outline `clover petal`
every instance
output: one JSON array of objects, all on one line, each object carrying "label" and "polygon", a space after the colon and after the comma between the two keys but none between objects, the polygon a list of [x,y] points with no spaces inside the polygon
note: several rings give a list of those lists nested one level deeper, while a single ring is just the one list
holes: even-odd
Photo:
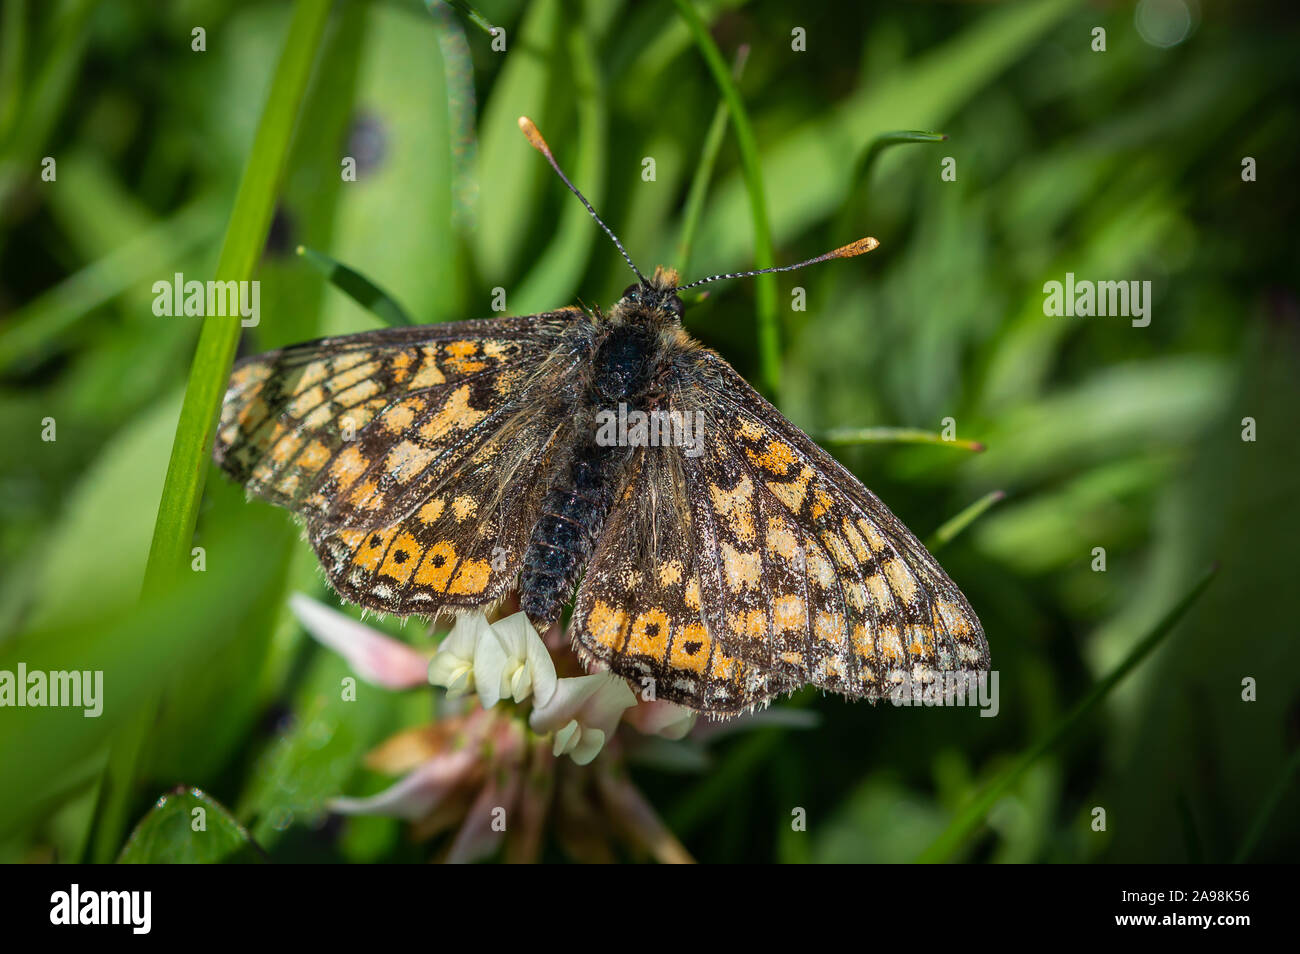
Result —
[{"label": "clover petal", "polygon": [[429,663],[425,656],[403,643],[357,621],[301,593],[290,596],[289,605],[298,620],[317,641],[341,655],[358,675],[368,683],[392,690],[408,689],[424,684]]}]

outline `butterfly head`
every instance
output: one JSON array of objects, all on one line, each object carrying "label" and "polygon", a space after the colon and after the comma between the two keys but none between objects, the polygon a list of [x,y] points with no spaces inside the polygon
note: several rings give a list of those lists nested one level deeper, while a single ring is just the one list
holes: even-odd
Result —
[{"label": "butterfly head", "polygon": [[675,269],[658,266],[650,279],[629,285],[623,292],[619,304],[622,309],[658,313],[665,313],[673,318],[680,320],[683,312],[683,302],[677,293],[678,281],[678,274]]}]

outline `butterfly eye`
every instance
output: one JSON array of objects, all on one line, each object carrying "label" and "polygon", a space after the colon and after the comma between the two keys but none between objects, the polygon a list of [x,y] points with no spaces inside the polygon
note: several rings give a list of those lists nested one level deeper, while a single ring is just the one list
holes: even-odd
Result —
[{"label": "butterfly eye", "polygon": [[683,316],[684,310],[683,302],[675,294],[671,298],[667,299],[666,306],[679,320]]},{"label": "butterfly eye", "polygon": [[638,296],[641,286],[637,282],[626,287],[622,294],[622,298],[635,300]]}]

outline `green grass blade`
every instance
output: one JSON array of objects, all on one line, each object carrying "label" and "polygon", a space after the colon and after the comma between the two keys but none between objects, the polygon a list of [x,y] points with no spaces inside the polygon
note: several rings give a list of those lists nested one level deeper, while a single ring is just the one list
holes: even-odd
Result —
[{"label": "green grass blade", "polygon": [[1013,765],[996,777],[959,810],[944,832],[922,852],[917,861],[924,863],[942,862],[949,859],[986,817],[989,811],[997,802],[1027,771],[1033,764],[1053,749],[1106,699],[1112,690],[1164,640],[1213,579],[1219,568],[1215,565],[1205,571],[1188,592],[1106,677],[1097,682],[1084,698],[1038,742],[1020,756]]},{"label": "green grass blade", "polygon": [[[754,269],[774,267],[775,261],[760,160],[754,133],[734,79],[700,15],[688,0],[673,0],[717,84],[730,112],[736,135],[754,228]],[[756,276],[756,295],[760,373],[764,386],[773,396],[780,395],[780,334],[777,315],[777,288],[775,275]]]},{"label": "green grass blade", "polygon": [[431,11],[434,6],[444,2],[450,6],[485,33],[492,37],[496,28],[487,18],[471,5],[463,0],[426,0],[426,5]]},{"label": "green grass blade", "polygon": [[[264,247],[294,129],[330,9],[329,0],[298,0],[248,160],[243,172],[215,274],[216,281],[249,281]],[[188,560],[213,439],[217,414],[240,333],[240,323],[235,317],[205,317],[185,394],[145,572],[144,592],[147,597],[171,589]],[[155,711],[148,703],[114,740],[103,782],[97,828],[93,841],[93,857],[100,862],[112,859],[123,833],[137,765]]]},{"label": "green grass blade", "polygon": [[984,443],[963,439],[946,440],[938,433],[906,428],[869,427],[867,428],[838,428],[825,432],[822,437],[823,443],[838,445],[853,445],[869,443],[910,443],[937,444],[981,453],[985,448]]},{"label": "green grass blade", "polygon": [[1244,863],[1251,857],[1273,814],[1281,802],[1300,767],[1300,749],[1296,749],[1284,767],[1282,772],[1253,821],[1234,859],[1234,863]]},{"label": "green grass blade", "polygon": [[926,544],[927,548],[933,552],[945,546],[992,506],[1005,498],[1006,494],[1001,490],[995,490],[976,501],[940,526]]},{"label": "green grass blade", "polygon": [[[721,100],[718,105],[706,136],[700,160],[688,193],[683,216],[683,226],[676,253],[675,265],[686,281],[690,280],[690,258],[694,237],[702,213],[709,184],[724,137],[727,125],[728,109],[726,102]],[[737,52],[732,71],[736,82],[741,78],[749,53],[749,45],[742,45]]]},{"label": "green grass blade", "polygon": [[386,292],[355,270],[318,251],[299,245],[296,252],[318,271],[325,276],[330,283],[390,326],[410,326],[415,324],[405,310]]}]

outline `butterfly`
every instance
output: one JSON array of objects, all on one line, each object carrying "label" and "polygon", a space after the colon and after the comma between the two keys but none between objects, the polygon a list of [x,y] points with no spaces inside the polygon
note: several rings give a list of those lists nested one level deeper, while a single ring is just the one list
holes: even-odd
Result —
[{"label": "butterfly", "polygon": [[638,278],[608,311],[570,307],[534,315],[396,328],[317,340],[241,360],[234,367],[222,408],[214,455],[220,466],[251,493],[297,513],[333,587],[342,598],[378,612],[430,616],[488,609],[513,592],[539,632],[558,621],[570,601],[572,645],[586,665],[602,665],[665,699],[720,718],[745,711],[809,684],[850,697],[880,700],[904,682],[989,669],[989,651],[980,623],[963,594],[913,534],[857,479],[753,389],[722,357],[693,340],[682,328],[682,291],[712,281],[793,268],[870,251],[878,243],[869,237],[798,265],[713,276],[686,284],[661,266],[648,279],[562,170],[531,120],[520,118],[521,129],[615,244]]}]

